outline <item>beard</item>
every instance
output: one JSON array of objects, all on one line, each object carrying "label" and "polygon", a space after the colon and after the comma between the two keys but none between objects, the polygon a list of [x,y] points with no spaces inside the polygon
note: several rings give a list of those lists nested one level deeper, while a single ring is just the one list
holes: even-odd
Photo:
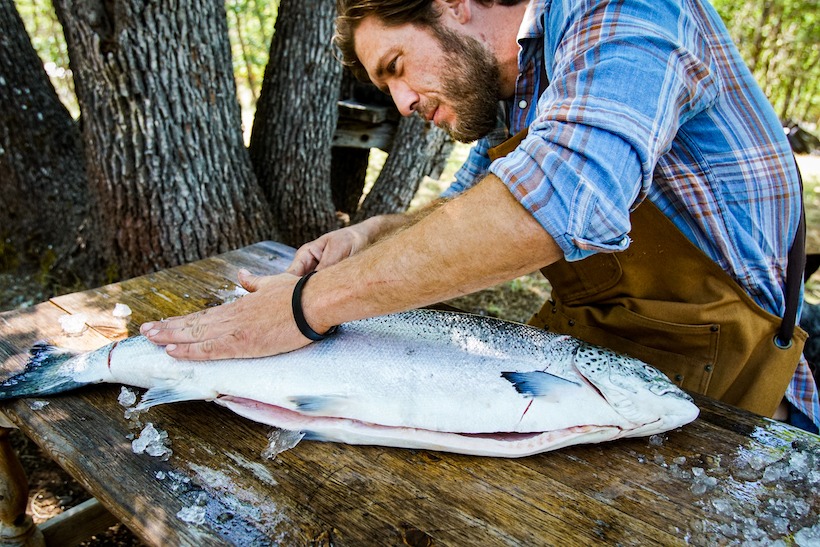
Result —
[{"label": "beard", "polygon": [[[501,86],[500,69],[498,62],[489,50],[471,36],[461,35],[441,25],[433,25],[432,30],[446,55],[450,70],[442,78],[443,96],[452,109],[456,120],[453,124],[443,123],[439,126],[446,131],[456,140],[466,143],[472,142],[486,135],[496,127],[499,104],[499,91]],[[422,112],[428,112],[438,106],[437,101],[423,106]]]}]

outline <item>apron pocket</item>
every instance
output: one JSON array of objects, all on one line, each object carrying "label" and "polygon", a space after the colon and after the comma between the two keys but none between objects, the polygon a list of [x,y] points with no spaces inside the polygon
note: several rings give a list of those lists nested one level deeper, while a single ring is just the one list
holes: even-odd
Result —
[{"label": "apron pocket", "polygon": [[713,374],[717,355],[720,330],[719,325],[707,324],[683,324],[653,319],[633,312],[621,306],[616,306],[608,310],[608,323],[618,325],[618,334],[600,327],[585,325],[563,316],[566,321],[564,331],[597,344],[619,351],[648,363],[665,373],[675,384],[689,391],[705,394]]}]

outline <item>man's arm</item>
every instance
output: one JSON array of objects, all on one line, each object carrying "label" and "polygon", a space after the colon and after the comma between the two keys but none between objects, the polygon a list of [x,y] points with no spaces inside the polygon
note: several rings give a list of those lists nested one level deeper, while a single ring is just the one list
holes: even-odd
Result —
[{"label": "man's arm", "polygon": [[[304,288],[302,304],[307,322],[316,332],[324,332],[334,325],[358,319],[415,308],[479,290],[533,271],[560,259],[561,251],[550,236],[513,197],[501,181],[494,176],[489,176],[473,189],[435,209],[417,222],[353,256],[317,273]],[[266,277],[243,275],[241,281],[252,292],[235,302],[186,316],[143,325],[142,332],[157,344],[169,344],[166,349],[171,356],[190,359],[208,359],[270,355],[296,349],[310,342],[296,328],[291,309],[291,298],[297,277],[289,274]]]}]

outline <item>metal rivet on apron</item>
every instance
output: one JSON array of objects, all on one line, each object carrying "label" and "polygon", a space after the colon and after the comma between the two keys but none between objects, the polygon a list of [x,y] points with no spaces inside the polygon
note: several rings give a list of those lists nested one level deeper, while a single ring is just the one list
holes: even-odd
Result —
[{"label": "metal rivet on apron", "polygon": [[707,372],[711,372],[713,367],[712,366],[711,364],[704,366],[704,370]]},{"label": "metal rivet on apron", "polygon": [[575,325],[575,321],[571,319],[568,321],[568,325],[570,326],[574,326]]},{"label": "metal rivet on apron", "polygon": [[719,326],[717,325],[711,325],[710,329],[712,333],[713,332],[717,332],[719,330]]},{"label": "metal rivet on apron", "polygon": [[683,375],[679,374],[676,374],[675,377],[675,381],[677,381],[679,382],[683,380]]},{"label": "metal rivet on apron", "polygon": [[557,308],[552,308],[552,313],[557,313]]}]

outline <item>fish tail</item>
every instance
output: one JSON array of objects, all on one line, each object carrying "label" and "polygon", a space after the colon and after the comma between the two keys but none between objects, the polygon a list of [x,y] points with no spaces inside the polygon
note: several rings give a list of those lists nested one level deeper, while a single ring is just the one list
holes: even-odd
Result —
[{"label": "fish tail", "polygon": [[22,397],[26,397],[55,394],[86,385],[75,381],[63,371],[63,365],[78,353],[42,342],[38,342],[31,348],[25,370],[0,384],[0,401]]}]

